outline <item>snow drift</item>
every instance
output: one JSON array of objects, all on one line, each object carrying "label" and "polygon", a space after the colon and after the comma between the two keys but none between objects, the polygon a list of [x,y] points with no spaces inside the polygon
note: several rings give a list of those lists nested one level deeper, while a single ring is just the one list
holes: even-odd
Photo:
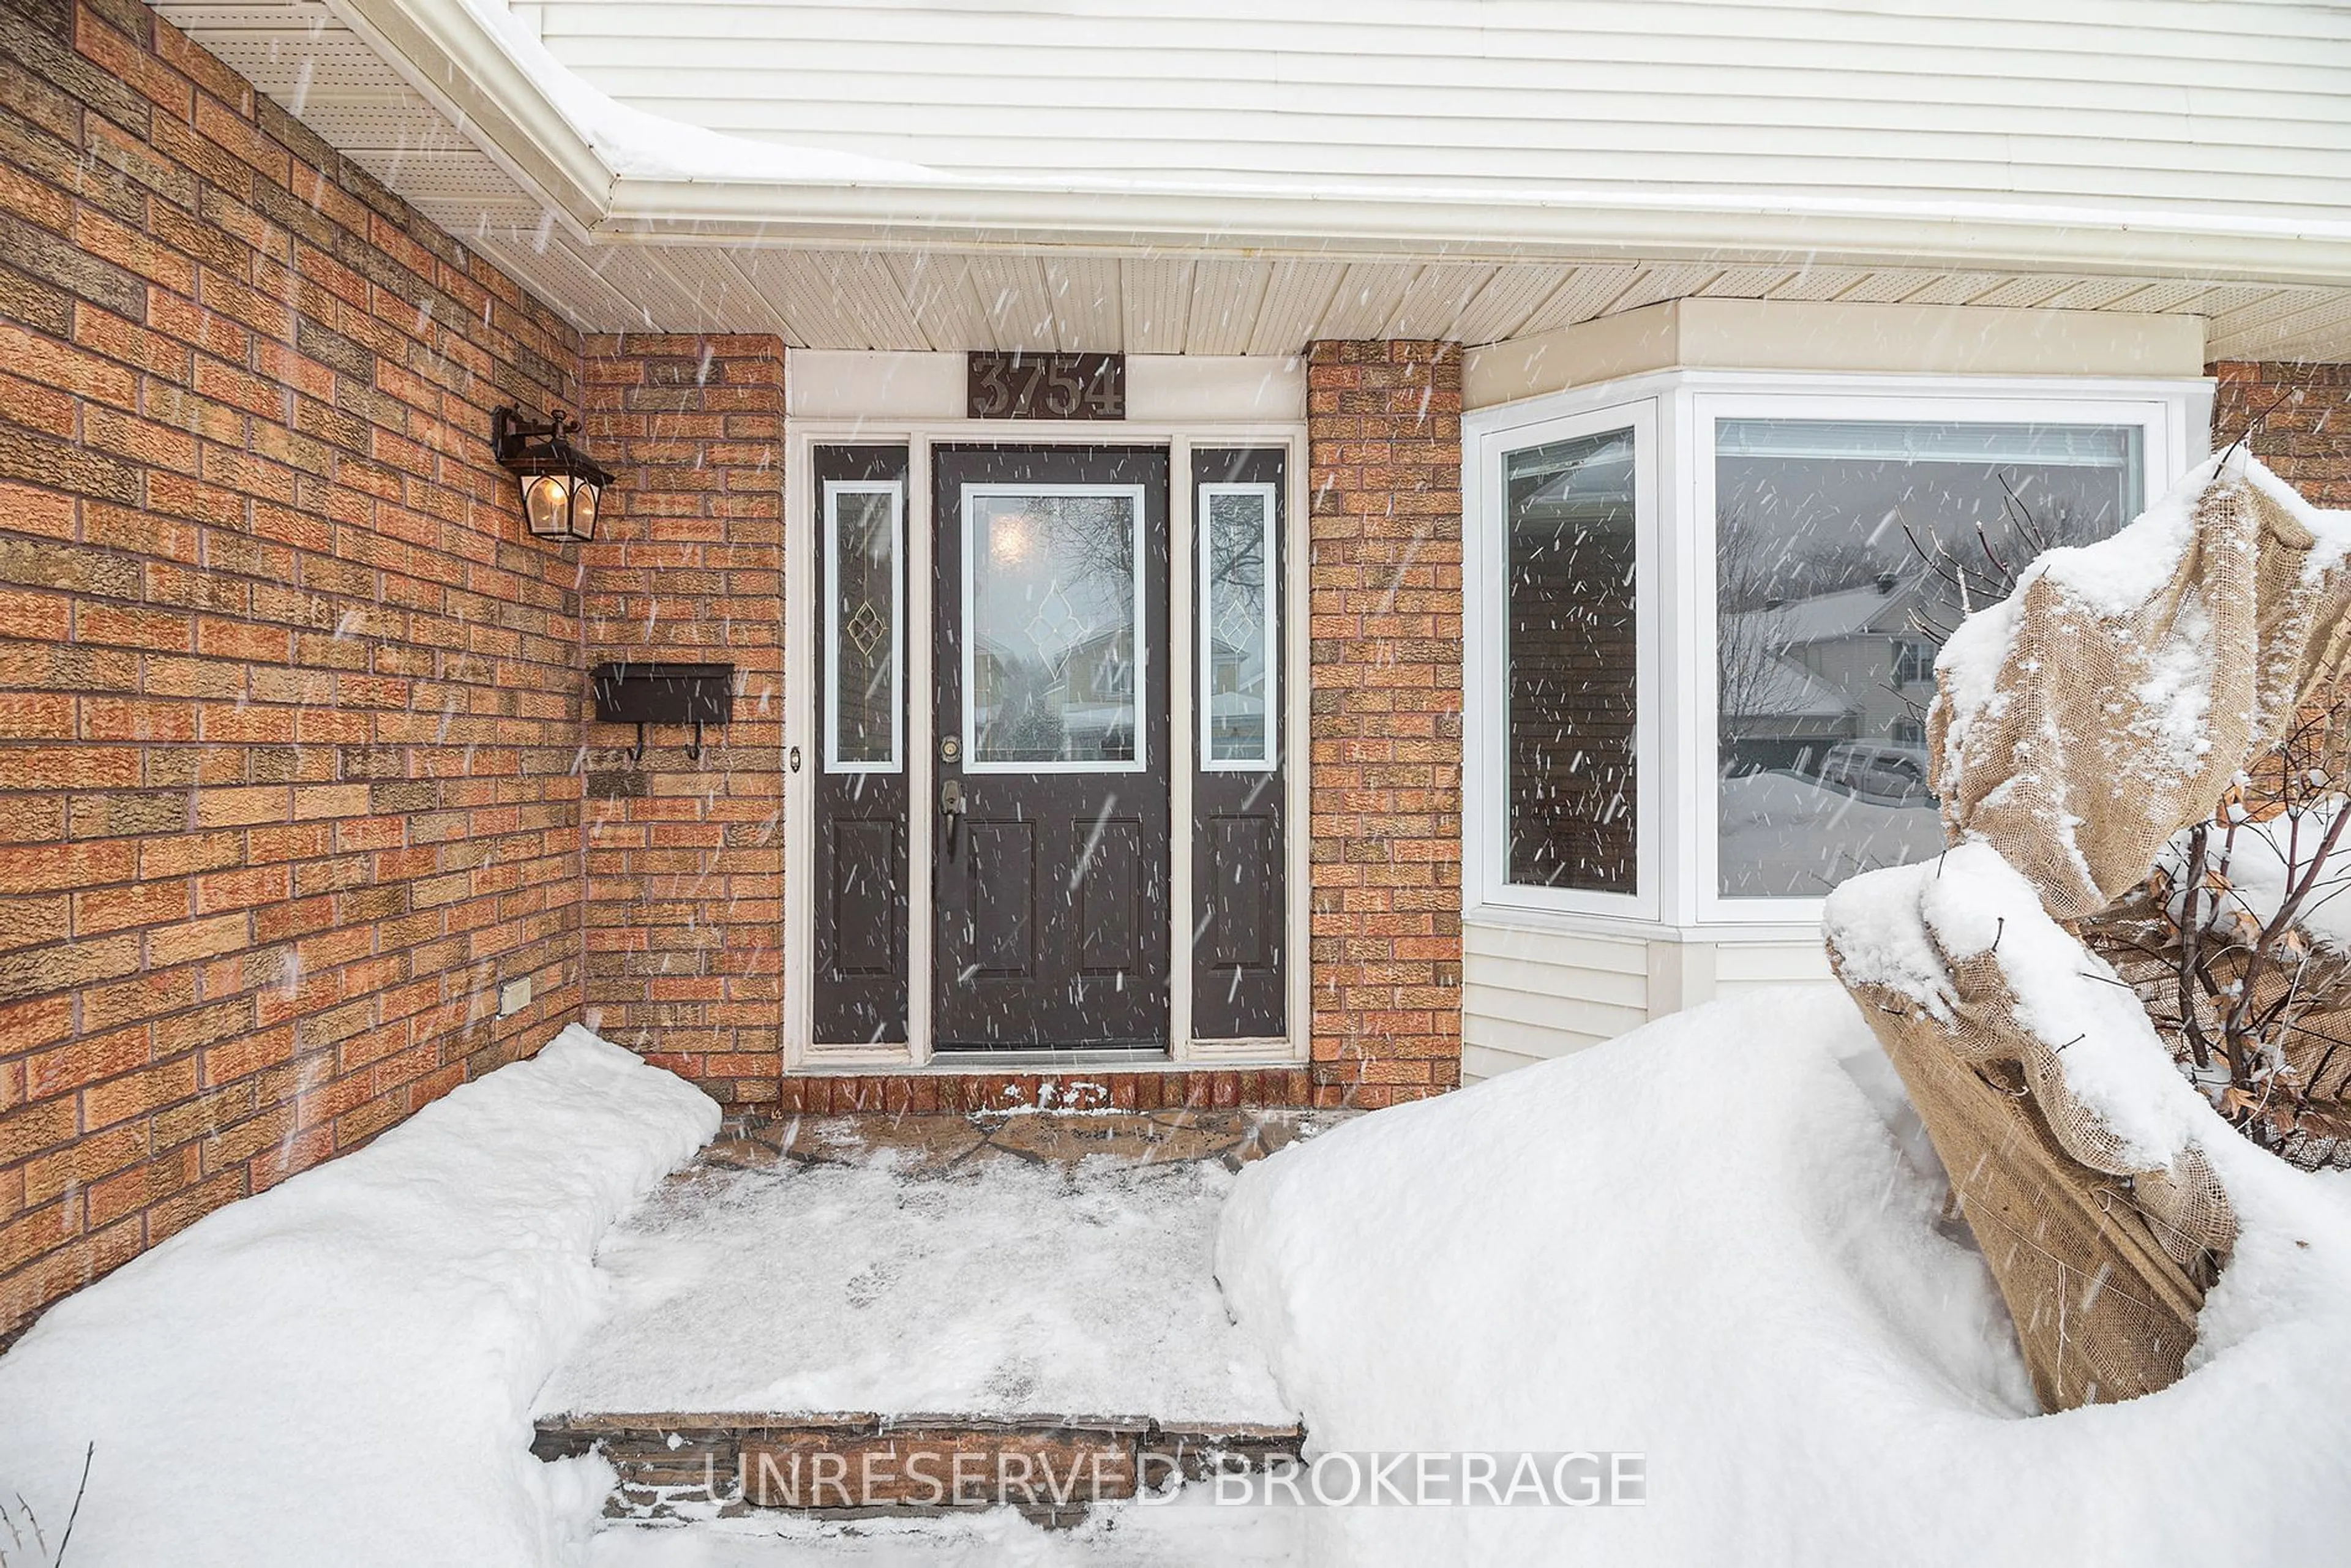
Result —
[{"label": "snow drift", "polygon": [[219,1211],[51,1310],[0,1363],[0,1496],[23,1495],[47,1524],[53,1548],[89,1444],[96,1453],[68,1560],[72,1568],[538,1566],[576,1556],[610,1480],[601,1459],[545,1466],[531,1456],[530,1399],[565,1346],[599,1315],[603,1285],[590,1266],[596,1240],[622,1211],[716,1132],[718,1107],[694,1087],[572,1025],[538,1054],[459,1089],[360,1151]]},{"label": "snow drift", "polygon": [[2301,1175],[2236,1139],[2227,1175],[2245,1225],[2233,1262],[2206,1304],[2198,1362],[2177,1385],[2138,1400],[2039,1416],[1988,1270],[1938,1207],[1944,1186],[1890,1067],[1846,998],[1781,991],[1711,1005],[1466,1092],[1366,1117],[1249,1169],[1226,1209],[1218,1273],[1240,1317],[1268,1337],[1278,1374],[1320,1450],[1641,1450],[1650,1500],[1644,1508],[1309,1511],[1333,1560],[1365,1563],[1489,1563],[1968,1564],[2081,1561],[2172,1565],[2328,1557],[2351,1529],[2351,1179]]}]

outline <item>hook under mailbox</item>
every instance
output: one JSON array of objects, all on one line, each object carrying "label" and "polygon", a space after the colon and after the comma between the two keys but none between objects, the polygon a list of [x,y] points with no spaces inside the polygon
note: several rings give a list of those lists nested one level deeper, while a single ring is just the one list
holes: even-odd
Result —
[{"label": "hook under mailbox", "polygon": [[666,724],[692,727],[694,739],[684,750],[689,759],[698,761],[705,756],[705,725],[724,726],[731,720],[735,668],[734,664],[611,662],[597,665],[591,672],[591,691],[598,722],[635,725],[636,743],[627,753],[632,764],[643,763],[648,726]]}]

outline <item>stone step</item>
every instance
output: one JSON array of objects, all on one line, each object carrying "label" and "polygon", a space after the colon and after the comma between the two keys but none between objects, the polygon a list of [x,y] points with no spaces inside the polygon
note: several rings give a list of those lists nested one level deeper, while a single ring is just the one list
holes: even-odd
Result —
[{"label": "stone step", "polygon": [[996,1419],[960,1415],[781,1415],[731,1412],[574,1415],[540,1417],[533,1448],[542,1460],[601,1452],[619,1475],[604,1511],[609,1517],[637,1520],[738,1515],[754,1509],[775,1509],[833,1519],[914,1515],[1009,1506],[1047,1522],[1074,1522],[1092,1502],[1127,1499],[1180,1478],[1197,1480],[1219,1469],[1257,1469],[1301,1451],[1303,1427],[1163,1423],[1150,1418],[1044,1416]]}]

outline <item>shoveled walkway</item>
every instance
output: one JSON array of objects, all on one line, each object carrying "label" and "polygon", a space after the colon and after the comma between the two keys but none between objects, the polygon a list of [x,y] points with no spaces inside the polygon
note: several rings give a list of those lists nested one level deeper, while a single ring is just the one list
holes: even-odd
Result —
[{"label": "shoveled walkway", "polygon": [[[1104,1454],[1124,1474],[1207,1448],[1293,1447],[1297,1424],[1249,1333],[1228,1322],[1212,1272],[1216,1215],[1240,1166],[1331,1124],[1329,1113],[1197,1110],[962,1116],[853,1116],[777,1121],[721,1140],[609,1239],[598,1260],[615,1291],[614,1311],[542,1391],[539,1450],[549,1457],[599,1444],[622,1472],[614,1510],[639,1515],[740,1508],[758,1456],[935,1448],[943,1453],[1016,1447],[1046,1461]],[[749,1483],[749,1501],[807,1506],[808,1497],[778,1495]]]}]

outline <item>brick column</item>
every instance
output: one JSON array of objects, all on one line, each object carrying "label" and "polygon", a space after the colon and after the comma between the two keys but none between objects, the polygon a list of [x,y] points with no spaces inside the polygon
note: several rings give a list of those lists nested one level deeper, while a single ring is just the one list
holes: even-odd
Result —
[{"label": "brick column", "polygon": [[2351,507],[2351,363],[2221,362],[2208,368],[2218,378],[2213,415],[2213,442],[2221,446],[2238,438],[2253,418],[2266,414],[2247,443],[2252,452],[2316,506],[2335,508]]},{"label": "brick column", "polygon": [[1461,672],[1460,350],[1454,343],[1399,340],[1316,342],[1310,350],[1311,741],[1312,1075],[1317,1103],[1379,1106],[1458,1085],[1461,1046]]},{"label": "brick column", "polygon": [[585,549],[584,659],[733,663],[738,674],[734,723],[708,733],[701,759],[686,758],[687,731],[653,730],[642,762],[629,759],[634,728],[588,725],[585,903],[586,1022],[600,1032],[690,1078],[729,1104],[775,1101],[780,1071],[780,943],[783,876],[782,494],[783,346],[774,336],[629,335],[587,340],[585,443],[618,476],[597,542]]}]

